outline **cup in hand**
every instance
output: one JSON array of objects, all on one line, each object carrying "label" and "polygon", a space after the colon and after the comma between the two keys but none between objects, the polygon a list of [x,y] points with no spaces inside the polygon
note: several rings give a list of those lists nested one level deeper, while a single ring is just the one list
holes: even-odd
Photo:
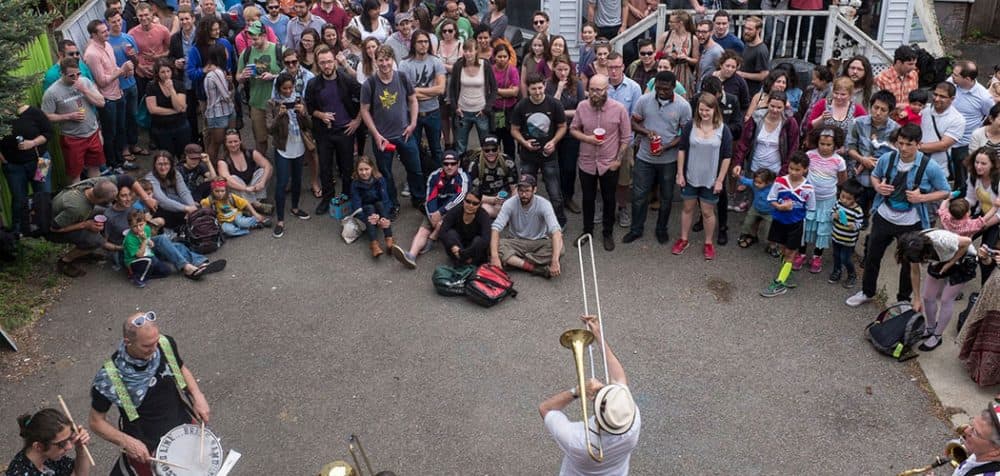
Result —
[{"label": "cup in hand", "polygon": [[387,141],[384,146],[383,149],[386,153],[387,152],[391,153],[396,151],[396,145],[391,142]]},{"label": "cup in hand", "polygon": [[605,129],[601,128],[596,128],[594,131],[595,138],[600,141],[604,141],[606,133]]}]

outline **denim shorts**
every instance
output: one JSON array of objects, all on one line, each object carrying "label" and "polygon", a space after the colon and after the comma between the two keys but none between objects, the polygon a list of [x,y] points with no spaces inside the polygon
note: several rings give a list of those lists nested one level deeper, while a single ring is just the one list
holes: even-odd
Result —
[{"label": "denim shorts", "polygon": [[229,114],[231,115],[212,118],[206,117],[206,128],[223,129],[228,128],[229,125],[235,114]]},{"label": "denim shorts", "polygon": [[683,200],[693,200],[698,199],[704,203],[713,204],[717,203],[719,199],[718,195],[713,193],[711,189],[707,187],[696,187],[687,184],[679,191]]}]

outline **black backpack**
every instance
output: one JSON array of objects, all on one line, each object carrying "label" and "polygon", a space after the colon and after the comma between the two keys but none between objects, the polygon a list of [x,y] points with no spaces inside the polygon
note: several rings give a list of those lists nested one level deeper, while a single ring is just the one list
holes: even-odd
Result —
[{"label": "black backpack", "polygon": [[200,208],[188,215],[184,229],[185,233],[187,246],[193,251],[200,254],[206,254],[211,253],[219,249],[224,242],[224,237],[221,226],[216,217],[215,210],[211,208]]},{"label": "black backpack", "polygon": [[952,71],[954,59],[948,55],[940,58],[936,58],[927,51],[916,44],[910,46],[912,47],[917,56],[917,68],[919,73],[918,80],[919,87],[923,88],[934,87],[939,83],[947,80]]},{"label": "black backpack", "polygon": [[453,267],[445,265],[436,267],[432,275],[432,281],[436,292],[440,295],[448,297],[466,295],[465,289],[467,279],[475,272],[476,267],[472,265],[466,265],[458,267]]},{"label": "black backpack", "polygon": [[911,349],[922,339],[925,328],[925,316],[921,313],[913,310],[909,302],[900,302],[889,307],[881,312],[874,321],[865,327],[865,336],[879,352],[892,357],[901,362],[917,356]]}]

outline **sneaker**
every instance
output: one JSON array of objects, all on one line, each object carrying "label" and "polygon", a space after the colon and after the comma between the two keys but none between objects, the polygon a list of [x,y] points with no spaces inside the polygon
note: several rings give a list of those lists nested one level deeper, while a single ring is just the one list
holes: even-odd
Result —
[{"label": "sneaker", "polygon": [[418,254],[421,255],[425,254],[429,252],[433,249],[434,245],[437,241],[435,240],[428,239],[425,245]]},{"label": "sneaker", "polygon": [[389,213],[389,217],[390,221],[394,221],[398,218],[399,210],[399,206],[395,206],[390,209]]},{"label": "sneaker", "polygon": [[134,286],[141,289],[145,287],[146,286],[145,282],[144,282],[137,277],[139,276],[132,276],[128,279]]},{"label": "sneaker", "polygon": [[641,237],[641,235],[630,231],[623,237],[622,242],[626,244],[631,243],[637,240]]},{"label": "sneaker", "polygon": [[842,274],[842,273],[839,269],[835,269],[830,275],[828,281],[828,283],[833,284],[837,283],[841,280]]},{"label": "sneaker", "polygon": [[416,262],[415,258],[409,253],[405,251],[398,245],[394,245],[392,248],[392,254],[399,262],[405,266],[410,269],[416,269]]},{"label": "sneaker", "polygon": [[551,279],[551,272],[548,266],[535,266],[530,273],[537,276],[543,277],[547,279]]},{"label": "sneaker", "polygon": [[703,250],[704,256],[706,260],[714,260],[716,255],[714,245],[710,244],[705,244]]},{"label": "sneaker", "polygon": [[130,171],[139,170],[140,166],[133,161],[126,161],[121,167],[122,169],[126,171]]},{"label": "sneaker", "polygon": [[678,239],[673,246],[671,252],[675,255],[680,255],[686,250],[689,245],[689,241],[682,239]]},{"label": "sneaker", "polygon": [[330,199],[321,198],[315,209],[314,213],[319,216],[327,214],[330,210]]},{"label": "sneaker", "polygon": [[623,228],[630,228],[632,222],[631,211],[631,206],[627,206],[619,209],[619,226]]},{"label": "sneaker", "polygon": [[802,267],[806,260],[806,256],[802,254],[797,254],[793,259],[793,271],[799,271]]},{"label": "sneaker", "polygon": [[403,197],[411,197],[411,192],[408,183],[406,183],[403,188],[400,194]]},{"label": "sneaker", "polygon": [[572,213],[577,214],[583,213],[581,207],[577,203],[572,200],[567,200],[564,205],[566,210]]},{"label": "sneaker", "polygon": [[718,231],[716,242],[720,246],[726,246],[728,242],[728,230],[725,228],[720,228]]},{"label": "sneaker", "polygon": [[857,277],[855,274],[849,274],[842,285],[845,289],[850,289],[854,287],[856,285]]},{"label": "sneaker", "polygon": [[281,238],[284,234],[284,226],[282,225],[276,225],[273,230],[271,235],[275,238]]},{"label": "sneaker", "polygon": [[603,237],[603,246],[606,251],[613,251],[615,248],[615,242],[613,236],[614,235],[606,234]]},{"label": "sneaker", "polygon": [[668,243],[669,241],[669,234],[667,233],[660,233],[658,232],[655,234],[657,242],[662,245]]},{"label": "sneaker", "polygon": [[311,217],[311,215],[301,209],[291,209],[290,214],[295,216],[300,219],[305,220],[309,220]]},{"label": "sneaker", "polygon": [[775,297],[786,293],[788,289],[784,284],[776,280],[771,283],[759,294],[763,297]]},{"label": "sneaker", "polygon": [[822,271],[822,256],[813,256],[810,262],[810,267],[809,269],[810,273],[817,274]]},{"label": "sneaker", "polygon": [[872,301],[872,297],[869,297],[864,294],[864,291],[859,291],[859,292],[851,296],[846,300],[846,304],[851,307],[857,307],[868,302]]},{"label": "sneaker", "polygon": [[782,255],[781,251],[778,246],[774,245],[769,245],[766,249],[766,251],[771,257],[776,258],[780,258]]}]

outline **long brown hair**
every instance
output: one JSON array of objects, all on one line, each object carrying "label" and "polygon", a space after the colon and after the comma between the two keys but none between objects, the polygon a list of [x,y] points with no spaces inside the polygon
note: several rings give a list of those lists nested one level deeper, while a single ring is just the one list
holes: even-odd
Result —
[{"label": "long brown hair", "polygon": [[559,80],[556,75],[555,69],[560,64],[565,64],[569,66],[570,70],[567,80],[567,93],[576,95],[578,78],[574,71],[574,66],[570,58],[565,54],[564,54],[552,59],[552,67],[549,80],[554,84],[558,85]]},{"label": "long brown hair", "polygon": [[[713,116],[712,120],[713,126],[717,128],[723,124],[723,117],[716,97],[712,94],[699,94],[698,106],[703,104],[713,109]],[[702,120],[700,114],[696,109],[694,116],[694,127],[701,125]]]},{"label": "long brown hair", "polygon": [[968,171],[968,176],[974,187],[979,178],[975,170],[975,160],[978,155],[985,155],[990,162],[991,166],[990,173],[991,186],[996,187],[1000,184],[1000,154],[997,149],[989,146],[983,146],[969,154],[965,159],[964,164]]},{"label": "long brown hair", "polygon": [[354,165],[353,171],[351,176],[352,180],[361,180],[358,174],[358,166],[363,163],[368,165],[372,169],[372,173],[371,177],[376,180],[382,178],[381,174],[373,159],[370,157],[363,155],[359,156]]}]

